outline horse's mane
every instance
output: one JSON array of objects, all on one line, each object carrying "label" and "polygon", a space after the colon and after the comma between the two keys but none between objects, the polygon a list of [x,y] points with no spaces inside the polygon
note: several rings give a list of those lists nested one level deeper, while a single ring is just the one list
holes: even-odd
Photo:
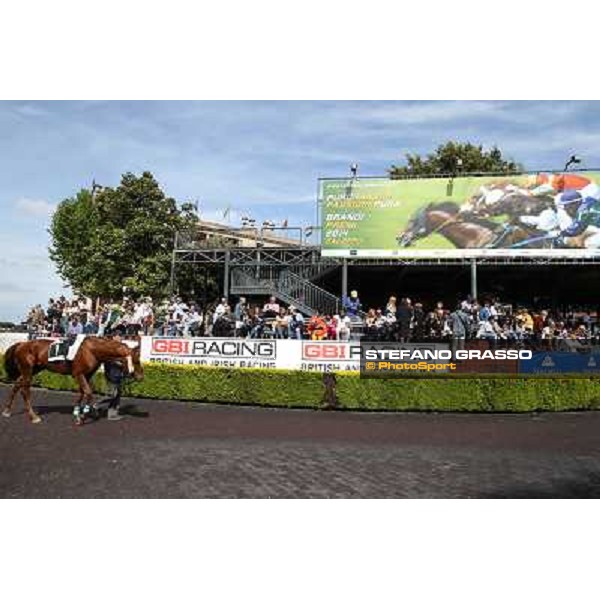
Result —
[{"label": "horse's mane", "polygon": [[122,346],[130,350],[136,350],[128,344],[123,341],[118,341],[112,338],[95,336],[88,336],[84,342],[89,340],[93,340],[94,342],[98,342],[102,343],[105,347],[109,348],[120,349]]},{"label": "horse's mane", "polygon": [[459,206],[455,202],[449,201],[442,201],[440,202],[433,202],[429,204],[426,208],[427,212],[434,210],[444,211],[453,214],[459,213]]}]

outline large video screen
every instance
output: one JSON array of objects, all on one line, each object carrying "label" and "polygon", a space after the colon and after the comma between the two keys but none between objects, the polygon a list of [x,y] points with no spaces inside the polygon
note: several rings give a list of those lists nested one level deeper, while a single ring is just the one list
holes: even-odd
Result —
[{"label": "large video screen", "polygon": [[324,179],[320,181],[320,197],[322,209],[322,255],[327,256],[352,257],[425,257],[542,256],[586,257],[600,255],[600,172],[541,173],[513,176],[439,178],[395,180],[382,178]]}]

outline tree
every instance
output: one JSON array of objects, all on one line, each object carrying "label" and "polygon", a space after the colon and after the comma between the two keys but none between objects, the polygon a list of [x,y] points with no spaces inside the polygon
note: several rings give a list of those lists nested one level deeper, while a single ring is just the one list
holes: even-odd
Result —
[{"label": "tree", "polygon": [[493,173],[512,174],[522,172],[524,167],[513,161],[505,159],[499,149],[495,146],[488,151],[484,150],[482,146],[469,143],[449,141],[438,146],[435,152],[422,157],[417,154],[406,153],[406,165],[400,166],[392,165],[388,171],[391,179],[397,179],[412,176],[443,175],[457,175],[461,173]]},{"label": "tree", "polygon": [[168,291],[171,259],[175,232],[195,225],[197,218],[190,203],[178,207],[174,199],[166,196],[150,172],[144,172],[140,178],[129,172],[122,176],[120,185],[115,188],[104,188],[94,198],[89,190],[82,190],[73,198],[67,198],[60,203],[53,217],[49,231],[51,235],[50,257],[55,262],[58,272],[77,291],[89,296],[120,297],[125,286],[132,295],[149,295],[155,298],[164,297]]}]

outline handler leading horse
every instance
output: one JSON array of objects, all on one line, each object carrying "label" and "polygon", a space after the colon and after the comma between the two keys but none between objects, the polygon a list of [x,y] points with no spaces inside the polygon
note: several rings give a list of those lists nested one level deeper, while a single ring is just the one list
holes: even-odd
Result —
[{"label": "handler leading horse", "polygon": [[[101,364],[107,361],[120,361],[126,366],[126,370],[138,381],[143,377],[143,369],[141,364],[139,342],[134,349],[124,343],[108,338],[90,336],[83,341],[73,361],[48,362],[48,348],[56,340],[44,339],[16,343],[7,349],[4,360],[8,379],[16,381],[12,389],[2,414],[5,418],[11,416],[13,400],[16,394],[20,389],[31,423],[40,423],[42,418],[32,409],[31,398],[31,385],[33,376],[44,369],[65,375],[70,375],[78,382],[80,394],[74,405],[73,413],[76,425],[83,425],[84,417],[90,410],[92,395],[90,380]],[[83,411],[81,405],[85,399]]]}]

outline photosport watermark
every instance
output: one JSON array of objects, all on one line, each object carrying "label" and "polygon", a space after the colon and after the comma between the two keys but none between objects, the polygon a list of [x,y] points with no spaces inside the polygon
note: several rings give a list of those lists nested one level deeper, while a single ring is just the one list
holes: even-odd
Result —
[{"label": "photosport watermark", "polygon": [[600,376],[600,349],[591,348],[583,353],[552,352],[532,348],[512,347],[494,348],[491,344],[477,340],[467,343],[465,348],[455,349],[448,344],[433,344],[421,343],[413,344],[361,342],[360,359],[360,376],[367,378],[385,378],[430,376],[451,377],[458,375],[473,375],[524,376],[528,377],[541,375],[560,377],[568,374],[572,376],[587,377]]}]

